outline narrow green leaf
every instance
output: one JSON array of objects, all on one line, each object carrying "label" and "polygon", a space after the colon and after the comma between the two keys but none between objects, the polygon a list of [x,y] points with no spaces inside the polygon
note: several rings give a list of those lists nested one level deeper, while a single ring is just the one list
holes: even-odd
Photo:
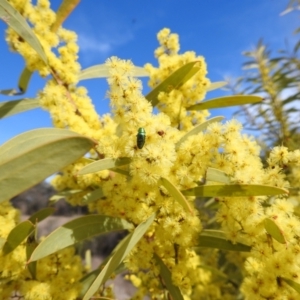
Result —
[{"label": "narrow green leaf", "polygon": [[281,277],[280,278],[290,286],[297,292],[300,294],[300,284],[287,278]]},{"label": "narrow green leaf", "polygon": [[235,95],[233,96],[226,96],[218,98],[208,100],[195,105],[191,106],[187,108],[186,107],[187,111],[195,110],[199,110],[212,109],[226,107],[241,105],[250,104],[260,102],[264,99],[263,98],[258,96],[239,95]]},{"label": "narrow green leaf", "polygon": [[128,177],[130,177],[130,175],[129,171],[124,170],[119,168],[114,168],[110,170],[112,170],[112,171],[119,174],[124,175]]},{"label": "narrow green leaf", "polygon": [[37,108],[41,105],[39,105],[39,100],[37,99],[33,99],[25,98],[23,99],[16,100],[10,101],[0,102],[0,119],[6,117],[22,112]]},{"label": "narrow green leaf", "polygon": [[158,96],[160,92],[170,93],[172,90],[177,89],[180,87],[199,71],[200,69],[196,66],[198,62],[196,60],[195,62],[191,62],[186,64],[177,70],[157,86],[145,97],[151,103],[153,107],[157,105],[158,103]]},{"label": "narrow green leaf", "polygon": [[63,23],[69,15],[76,7],[79,4],[80,0],[63,0],[61,4],[56,13],[56,19],[54,23],[52,24],[51,29],[52,32],[56,32],[58,29]]},{"label": "narrow green leaf", "polygon": [[99,188],[95,190],[91,192],[90,192],[83,196],[82,202],[85,204],[86,204],[96,201],[100,199],[104,196],[103,192],[101,188]]},{"label": "narrow green leaf", "polygon": [[19,77],[18,87],[22,94],[25,93],[26,93],[28,86],[30,80],[33,73],[26,67],[25,67],[22,72],[20,78]]},{"label": "narrow green leaf", "polygon": [[51,207],[47,207],[40,210],[33,214],[28,220],[34,224],[38,222],[40,222],[55,212],[55,208]]},{"label": "narrow green leaf", "polygon": [[18,246],[34,231],[35,227],[29,220],[27,220],[20,223],[13,228],[9,234],[3,247],[3,254],[7,254],[14,250]]},{"label": "narrow green leaf", "polygon": [[87,300],[91,298],[95,294],[99,288],[111,275],[114,271],[126,257],[143,236],[153,222],[156,214],[153,214],[144,222],[138,225],[133,232],[126,237],[120,242],[116,251],[109,260],[108,262],[94,281],[84,296],[82,300]]},{"label": "narrow green leaf", "polygon": [[271,186],[252,184],[231,184],[227,185],[208,185],[198,186],[194,188],[182,191],[181,191],[183,195],[188,196],[215,197],[240,197],[272,195],[288,194],[288,191],[282,188]]},{"label": "narrow green leaf", "polygon": [[[79,295],[81,300],[82,299],[94,281],[100,273],[107,263],[115,253],[122,245],[122,241],[120,241],[116,247],[114,249],[111,254],[104,259],[98,267],[97,269],[87,274],[80,279],[81,289],[80,295]],[[118,267],[112,272],[116,275],[124,271],[125,267],[123,263],[120,263]]]},{"label": "narrow green leaf", "polygon": [[190,136],[195,135],[206,130],[209,125],[216,122],[219,122],[225,118],[222,116],[216,116],[218,117],[214,117],[196,126],[191,130],[187,133],[176,143],[175,148],[178,149],[182,143],[186,141]]},{"label": "narrow green leaf", "polygon": [[2,249],[6,241],[4,238],[0,237],[0,251]]},{"label": "narrow green leaf", "polygon": [[110,217],[101,215],[87,215],[89,216],[84,216],[71,221],[58,228],[49,235],[38,246],[34,251],[31,256],[30,261],[35,261],[47,256],[58,251],[83,240],[91,237],[113,231],[124,230],[132,229],[132,225],[123,219]]},{"label": "narrow green leaf", "polygon": [[264,226],[267,232],[276,240],[280,243],[285,244],[286,244],[286,241],[284,236],[281,230],[277,224],[276,225],[275,221],[269,218],[266,218],[264,221]]},{"label": "narrow green leaf", "polygon": [[[37,246],[38,244],[35,239],[33,232],[28,238],[27,240],[26,247],[26,257],[28,261],[32,253]],[[36,279],[36,273],[37,263],[38,262],[34,261],[27,264],[27,267],[33,279]]]},{"label": "narrow green leaf", "polygon": [[231,181],[229,176],[224,172],[220,170],[213,168],[208,168],[206,174],[206,180],[209,181],[219,182],[227,184],[230,184]]},{"label": "narrow green leaf", "polygon": [[63,191],[62,191],[54,195],[49,198],[49,201],[54,202],[56,202],[61,199],[66,198],[73,195],[80,194],[84,192],[83,190],[65,190]]},{"label": "narrow green leaf", "polygon": [[3,89],[5,90],[0,90],[0,94],[3,95],[11,96],[22,95],[23,93],[18,91],[15,89]]},{"label": "narrow green leaf", "polygon": [[168,179],[161,177],[160,182],[168,191],[173,198],[179,202],[179,204],[181,204],[184,209],[188,211],[193,215],[193,211],[189,203],[182,194]]},{"label": "narrow green leaf", "polygon": [[23,95],[27,90],[29,82],[31,78],[32,72],[27,69],[27,67],[25,67],[22,72],[19,79],[18,86],[19,90],[14,89],[10,89],[0,90],[0,94],[11,96]]},{"label": "narrow green leaf", "polygon": [[7,200],[13,197],[36,184],[81,157],[94,145],[93,141],[85,137],[71,131],[62,129],[46,128],[48,129],[37,129],[26,132],[17,136],[3,144],[0,148],[0,202]]},{"label": "narrow green leaf", "polygon": [[169,292],[171,296],[171,299],[176,300],[182,300],[184,299],[179,288],[173,284],[172,279],[172,275],[170,271],[158,255],[154,254],[154,258],[157,264],[159,265],[160,269],[160,274],[166,287]]},{"label": "narrow green leaf", "polygon": [[131,158],[124,157],[124,158],[113,159],[111,158],[102,159],[94,162],[82,168],[78,173],[78,175],[82,175],[87,174],[98,172],[104,170],[111,169],[120,166],[128,164],[131,162]]},{"label": "narrow green leaf", "polygon": [[226,240],[225,235],[222,231],[212,230],[204,230],[201,234],[199,238],[199,243],[197,247],[213,248],[215,249],[233,251],[245,252],[249,252],[251,249],[251,247],[242,243],[236,242],[238,243],[234,244],[230,241]]},{"label": "narrow green leaf", "polygon": [[207,91],[210,91],[221,88],[227,85],[228,83],[225,81],[221,81],[217,82],[214,82],[209,85],[207,89]]},{"label": "narrow green leaf", "polygon": [[[101,65],[95,65],[86,69],[82,70],[80,74],[79,75],[79,81],[84,80],[96,78],[105,78],[110,76],[109,72],[109,68],[104,64],[99,64]],[[144,68],[135,66],[133,68],[133,76],[136,77],[147,77],[150,75],[149,74]]]},{"label": "narrow green leaf", "polygon": [[23,17],[8,1],[4,0],[0,0],[0,18],[3,20],[21,37],[37,52],[46,65],[47,63],[47,58],[43,49],[38,39],[26,21]]}]

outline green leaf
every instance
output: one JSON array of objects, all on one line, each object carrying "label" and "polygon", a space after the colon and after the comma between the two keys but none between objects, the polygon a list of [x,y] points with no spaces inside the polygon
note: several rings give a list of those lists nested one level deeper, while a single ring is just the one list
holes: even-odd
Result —
[{"label": "green leaf", "polygon": [[220,82],[216,82],[210,83],[210,84],[207,89],[207,91],[210,91],[221,88],[227,85],[228,83],[225,81],[218,81]]},{"label": "green leaf", "polygon": [[196,60],[195,62],[191,62],[186,64],[177,70],[157,86],[145,97],[151,103],[153,107],[157,105],[158,103],[158,96],[160,92],[170,93],[172,90],[180,88],[181,86],[197,73],[197,72],[201,69],[195,66],[198,62]]},{"label": "green leaf", "polygon": [[189,203],[182,194],[168,179],[161,177],[160,182],[168,191],[173,198],[179,202],[179,204],[181,204],[184,209],[188,211],[193,215],[193,211]]},{"label": "green leaf", "polygon": [[124,157],[124,158],[113,159],[111,158],[102,159],[94,162],[82,168],[78,173],[78,175],[82,175],[87,174],[98,172],[104,170],[111,169],[120,166],[128,164],[131,162],[131,158]]},{"label": "green leaf", "polygon": [[[33,232],[28,238],[26,244],[26,257],[28,261],[32,253],[37,246],[38,244],[35,239]],[[36,279],[36,273],[37,263],[38,262],[34,261],[27,264],[27,267],[33,279]]]},{"label": "green leaf", "polygon": [[231,184],[229,185],[207,185],[199,186],[187,190],[181,191],[183,195],[188,196],[214,197],[242,197],[272,195],[288,194],[288,191],[282,188],[271,186],[252,184]]},{"label": "green leaf", "polygon": [[58,29],[63,23],[69,15],[76,7],[79,4],[80,0],[63,0],[61,4],[56,13],[56,19],[54,23],[52,24],[51,29],[52,32],[56,32]]},{"label": "green leaf", "polygon": [[65,190],[63,191],[62,191],[54,195],[49,198],[49,201],[54,202],[56,202],[61,199],[66,198],[73,195],[84,193],[86,191],[80,190]]},{"label": "green leaf", "polygon": [[[87,274],[80,279],[81,289],[80,295],[80,299],[84,297],[84,296],[87,292],[89,288],[107,263],[115,253],[122,245],[122,241],[120,241],[116,247],[114,249],[111,254],[104,259],[101,263],[97,269]],[[113,273],[116,275],[124,271],[124,264],[122,263],[120,263],[118,267],[115,269]]]},{"label": "green leaf", "polygon": [[0,237],[0,251],[2,249],[6,241],[4,238]]},{"label": "green leaf", "polygon": [[4,0],[0,0],[0,18],[3,20],[22,38],[38,53],[39,57],[43,60],[46,65],[47,63],[47,58],[43,49],[38,39],[26,21],[23,17],[14,7],[10,5],[8,1]]},{"label": "green leaf", "polygon": [[130,175],[129,171],[124,170],[119,168],[114,168],[110,170],[112,170],[112,171],[119,174],[124,175],[128,177],[130,177]]},{"label": "green leaf", "polygon": [[22,72],[20,78],[19,77],[18,87],[22,94],[26,93],[28,86],[30,80],[33,73],[26,67],[25,67]]},{"label": "green leaf", "polygon": [[82,202],[85,204],[86,204],[96,201],[100,199],[104,196],[103,192],[101,188],[99,188],[95,190],[91,192],[90,192],[83,196]]},{"label": "green leaf", "polygon": [[0,102],[0,119],[6,117],[22,112],[40,107],[38,99],[33,99],[25,98],[23,99],[16,100],[10,101]]},{"label": "green leaf", "polygon": [[163,282],[165,285],[171,296],[171,299],[176,300],[182,300],[184,299],[179,288],[173,284],[172,279],[172,275],[170,271],[158,255],[154,254],[154,258],[157,264],[159,265],[160,269],[160,274],[163,280]]},{"label": "green leaf", "polygon": [[[79,75],[79,81],[88,79],[99,78],[105,78],[110,76],[109,72],[109,68],[104,64],[99,64],[101,65],[95,65],[86,69],[82,70],[80,74]],[[135,66],[133,68],[133,76],[136,77],[147,77],[150,75],[149,74],[144,68]]]},{"label": "green leaf", "polygon": [[209,125],[216,122],[219,122],[225,118],[221,116],[216,116],[218,117],[214,117],[196,126],[182,137],[176,144],[174,148],[179,149],[180,145],[187,140],[190,136],[195,135],[206,130]]},{"label": "green leaf", "polygon": [[13,89],[0,90],[0,94],[12,96],[21,95],[23,95],[27,90],[28,85],[32,74],[32,72],[30,71],[25,67],[22,72],[19,79],[18,86],[19,90]]},{"label": "green leaf", "polygon": [[31,216],[30,217],[28,220],[34,224],[38,222],[40,222],[55,212],[55,208],[51,207],[46,207],[48,208],[44,208],[38,211]]},{"label": "green leaf", "polygon": [[251,247],[242,243],[236,242],[238,243],[234,244],[230,241],[226,240],[224,232],[216,230],[204,230],[201,234],[199,238],[199,243],[197,247],[213,248],[215,249],[233,251],[245,252],[249,252],[251,249]]},{"label": "green leaf", "polygon": [[87,215],[89,216],[84,216],[71,221],[58,228],[50,234],[42,241],[34,251],[31,256],[30,261],[35,261],[47,256],[60,250],[77,243],[88,238],[98,235],[113,231],[121,230],[125,230],[132,229],[132,225],[123,219],[110,217],[101,215]]},{"label": "green leaf", "polygon": [[13,228],[9,234],[3,247],[3,254],[7,254],[14,250],[18,246],[34,231],[35,227],[29,220],[27,220],[20,223]]},{"label": "green leaf", "polygon": [[62,129],[46,128],[48,129],[37,129],[26,132],[17,136],[0,146],[0,202],[7,200],[15,196],[38,183],[84,155],[94,144],[92,140],[71,131]]},{"label": "green leaf", "polygon": [[126,257],[143,236],[153,222],[156,214],[153,214],[144,222],[138,225],[133,232],[126,237],[119,243],[118,248],[109,260],[105,266],[87,291],[82,300],[87,300],[91,298],[95,294],[99,288],[111,275],[114,271]]},{"label": "green leaf", "polygon": [[229,176],[224,172],[220,170],[213,168],[208,168],[206,174],[206,180],[209,181],[219,182],[227,184],[230,184],[231,181]]},{"label": "green leaf", "polygon": [[274,239],[280,243],[285,244],[286,244],[286,241],[284,236],[281,230],[277,224],[276,225],[275,221],[269,218],[266,218],[264,221],[264,226],[268,234],[270,234]]},{"label": "green leaf", "polygon": [[263,98],[258,96],[238,95],[234,95],[236,96],[227,96],[208,100],[192,106],[191,106],[185,109],[188,111],[195,110],[199,110],[212,109],[226,107],[241,105],[250,104],[260,102],[264,99]]},{"label": "green leaf", "polygon": [[300,294],[300,284],[287,278],[281,277],[280,278],[290,286],[296,291]]}]

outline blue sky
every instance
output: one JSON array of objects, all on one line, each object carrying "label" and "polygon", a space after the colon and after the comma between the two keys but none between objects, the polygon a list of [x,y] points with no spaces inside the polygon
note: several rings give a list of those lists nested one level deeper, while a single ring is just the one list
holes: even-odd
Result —
[{"label": "blue sky", "polygon": [[[80,53],[80,62],[83,68],[102,63],[110,56],[115,55],[124,59],[131,59],[135,65],[142,66],[148,62],[157,65],[153,53],[158,44],[156,37],[157,32],[166,26],[180,35],[181,52],[192,50],[205,57],[208,67],[208,77],[213,81],[223,80],[224,76],[239,77],[242,73],[242,64],[245,60],[242,55],[242,51],[252,49],[259,39],[263,38],[274,52],[283,47],[286,39],[292,44],[295,39],[293,35],[293,30],[300,25],[297,13],[291,13],[280,17],[279,15],[286,7],[288,0],[233,0],[229,1],[221,0],[166,0],[138,1],[128,0],[94,1],[83,0],[64,24],[66,28],[76,31],[79,37]],[[51,126],[51,121],[47,112],[37,109],[0,120],[0,144],[18,134],[31,129]],[[0,21],[0,89],[15,88],[18,78],[24,66],[23,59],[17,54],[10,53],[4,40],[6,24]],[[80,82],[87,87],[99,113],[105,113],[109,111],[108,100],[104,98],[107,86],[103,78]],[[35,97],[38,90],[43,88],[45,82],[35,74],[32,79],[28,91],[24,97]],[[212,115],[224,115],[228,118],[235,109],[212,110]],[[224,91],[207,94],[207,99],[217,96],[226,95]],[[16,97],[0,96],[0,101],[12,100],[22,98]],[[52,6],[55,11],[61,2],[57,0],[51,0]],[[147,80],[143,80],[145,95],[149,90],[146,85]]]}]

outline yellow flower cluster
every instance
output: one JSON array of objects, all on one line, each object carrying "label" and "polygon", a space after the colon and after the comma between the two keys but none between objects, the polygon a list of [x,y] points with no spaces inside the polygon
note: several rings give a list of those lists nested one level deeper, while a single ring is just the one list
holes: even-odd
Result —
[{"label": "yellow flower cluster", "polygon": [[[178,146],[176,144],[184,134],[209,116],[208,111],[190,112],[186,108],[203,100],[210,83],[206,76],[207,71],[204,59],[190,52],[179,55],[179,43],[177,34],[171,34],[169,29],[164,29],[157,34],[160,45],[155,52],[160,67],[156,68],[147,63],[146,68],[150,74],[150,86],[154,87],[187,62],[197,61],[200,70],[186,83],[168,93],[160,93],[158,108],[160,112],[155,114],[150,103],[142,94],[142,82],[133,77],[133,66],[131,62],[112,57],[105,62],[110,74],[108,81],[110,87],[107,96],[110,100],[113,116],[105,115],[100,120],[84,88],[75,86],[80,69],[77,59],[76,34],[61,28],[55,33],[50,30],[55,18],[47,0],[40,0],[35,7],[29,1],[11,0],[12,4],[29,20],[46,53],[48,65],[44,64],[38,56],[14,31],[8,29],[7,40],[13,49],[22,54],[30,71],[38,70],[42,76],[53,75],[39,96],[42,106],[50,112],[56,127],[67,128],[94,139],[98,144],[91,154],[93,159],[130,157],[129,165],[114,171],[104,171],[89,175],[78,176],[78,171],[91,161],[85,157],[65,168],[53,182],[58,190],[78,190],[77,194],[70,197],[69,201],[74,204],[84,204],[83,195],[98,188],[102,189],[104,196],[99,200],[89,204],[90,211],[121,218],[138,225],[155,212],[157,219],[126,259],[125,264],[131,273],[129,277],[139,289],[133,299],[142,299],[147,292],[154,299],[164,299],[165,284],[159,275],[159,268],[153,254],[159,256],[171,272],[173,283],[180,288],[185,300],[206,298],[221,299],[232,299],[223,284],[213,284],[211,272],[202,267],[202,258],[192,249],[197,245],[202,226],[197,209],[193,206],[195,197],[188,197],[187,201],[192,205],[192,211],[188,212],[177,202],[163,185],[161,178],[165,178],[180,190],[191,188],[204,181],[208,167],[220,169],[227,174],[233,183],[244,184],[263,184],[286,188],[290,185],[281,169],[286,165],[294,165],[297,171],[300,166],[300,151],[289,152],[284,146],[273,149],[268,160],[269,166],[265,169],[259,157],[260,148],[252,138],[241,133],[242,127],[235,119],[224,124],[212,123],[206,131],[191,136]],[[219,208],[215,218],[232,243],[243,241],[253,248],[245,261],[246,276],[241,289],[247,299],[296,299],[296,292],[286,286],[282,277],[300,282],[298,276],[300,265],[298,240],[300,223],[293,213],[294,206],[282,197],[218,197]],[[25,249],[23,244],[7,256],[0,256],[1,277],[14,279],[0,283],[2,295],[9,295],[16,290],[26,299],[52,299],[76,299],[79,291],[78,281],[83,271],[78,258],[74,255],[73,248],[66,249],[42,260],[38,263],[37,279],[33,280],[25,267]],[[264,225],[265,219],[271,219],[280,229],[287,243],[279,243],[267,233]],[[5,239],[16,223],[15,211],[9,208],[4,220],[5,224],[0,232]],[[137,146],[138,128],[145,128],[146,142],[143,148]],[[58,56],[51,50],[57,46]],[[216,182],[205,182],[212,186]],[[112,294],[109,287],[107,295]]]},{"label": "yellow flower cluster", "polygon": [[194,111],[188,112],[186,108],[195,104],[204,99],[207,89],[210,84],[209,79],[205,77],[207,73],[206,64],[204,58],[201,56],[196,56],[195,52],[189,51],[182,54],[178,54],[179,48],[179,39],[177,34],[171,33],[169,29],[165,28],[157,34],[160,45],[155,52],[160,67],[156,68],[150,64],[146,64],[145,68],[150,74],[149,86],[154,87],[160,83],[178,69],[189,62],[199,61],[197,65],[200,69],[195,75],[182,86],[177,89],[172,90],[170,93],[160,93],[158,107],[160,111],[165,113],[170,119],[171,125],[185,131],[192,129],[194,125],[201,123],[209,116],[208,111]]},{"label": "yellow flower cluster", "polygon": [[[11,252],[7,254],[0,250],[0,296],[2,300],[8,300],[16,296],[26,300],[34,300],[39,299],[50,300],[54,299],[61,300],[68,299],[73,300],[77,299],[81,286],[79,280],[83,275],[83,269],[80,257],[76,255],[73,247],[69,247],[43,259],[38,261],[36,270],[37,278],[33,278],[30,273],[26,264],[26,240]],[[6,239],[10,231],[20,222],[19,217],[19,211],[12,207],[8,201],[0,204],[0,239]]]}]

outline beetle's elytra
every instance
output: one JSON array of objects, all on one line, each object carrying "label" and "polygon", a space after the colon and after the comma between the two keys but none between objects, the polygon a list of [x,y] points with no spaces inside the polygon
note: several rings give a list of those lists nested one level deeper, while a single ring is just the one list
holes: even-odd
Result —
[{"label": "beetle's elytra", "polygon": [[145,143],[146,137],[146,133],[144,128],[140,128],[138,129],[137,140],[137,147],[140,149],[142,149]]}]

